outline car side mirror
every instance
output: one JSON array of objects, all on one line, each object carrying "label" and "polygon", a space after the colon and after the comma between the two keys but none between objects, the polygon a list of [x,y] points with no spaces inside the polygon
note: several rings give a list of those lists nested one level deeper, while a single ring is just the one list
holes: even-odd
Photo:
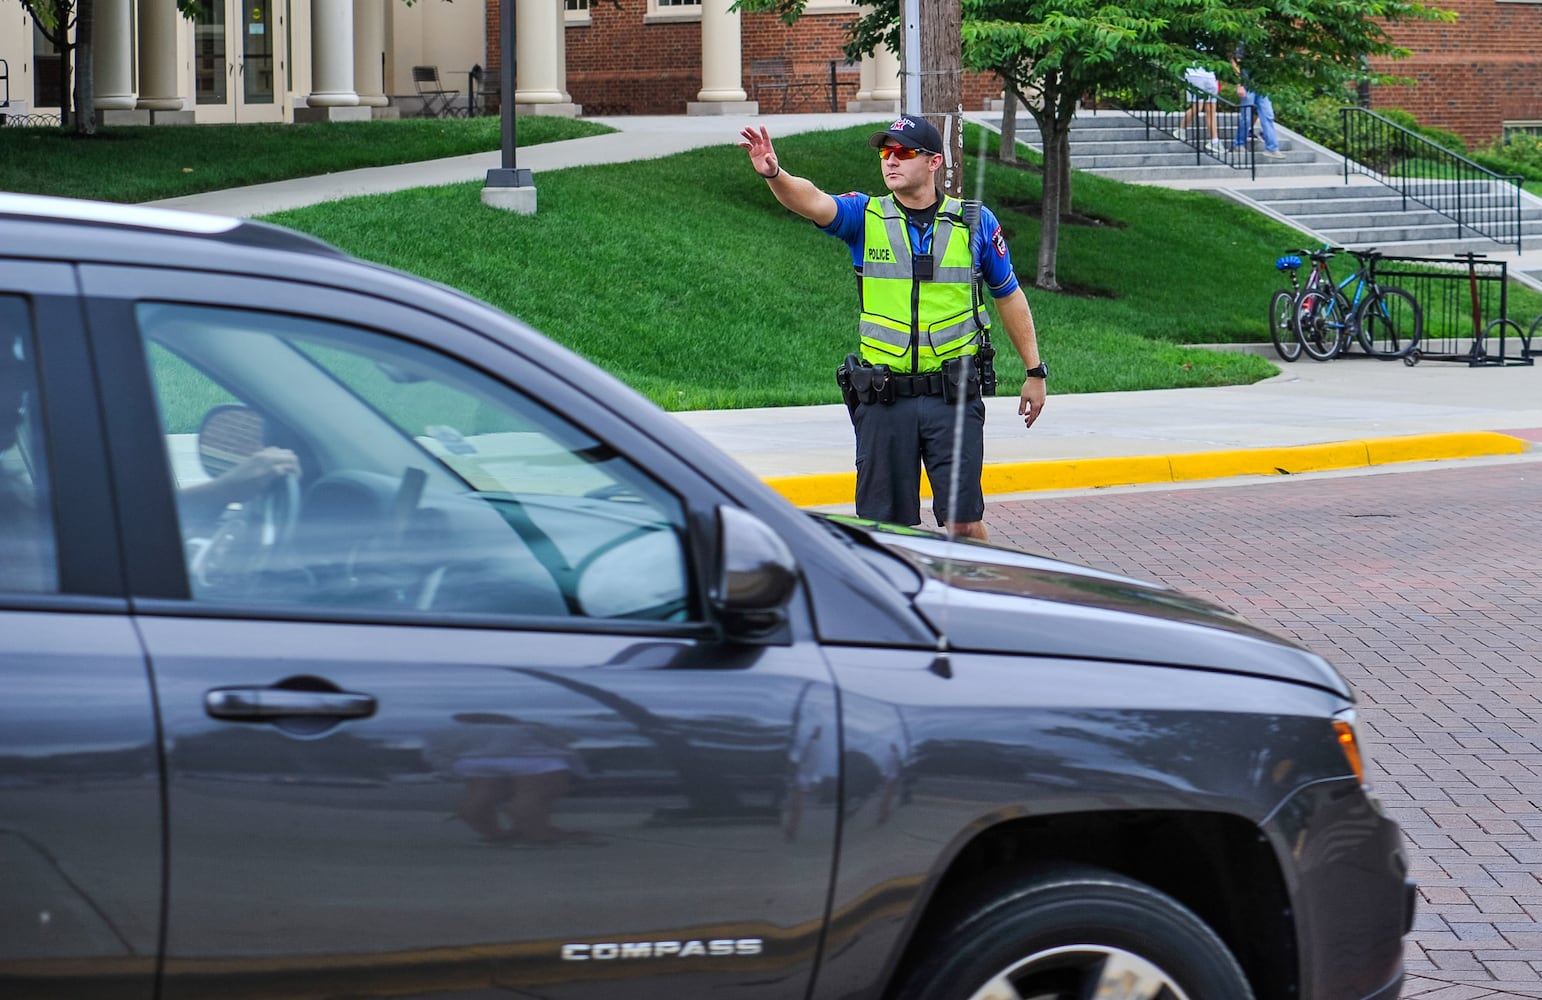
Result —
[{"label": "car side mirror", "polygon": [[197,453],[203,469],[212,478],[216,478],[263,448],[265,444],[266,430],[263,416],[249,407],[237,404],[222,404],[210,410],[203,419],[197,435]]},{"label": "car side mirror", "polygon": [[788,547],[772,529],[753,515],[736,507],[720,506],[717,511],[719,535],[719,552],[713,603],[731,639],[742,642],[763,643],[778,641],[777,633],[787,624],[787,608],[796,590],[799,575],[797,563]]}]

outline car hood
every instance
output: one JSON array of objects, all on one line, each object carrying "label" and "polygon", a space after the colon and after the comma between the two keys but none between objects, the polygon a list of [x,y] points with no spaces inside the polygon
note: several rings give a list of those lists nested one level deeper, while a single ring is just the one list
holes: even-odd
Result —
[{"label": "car hood", "polygon": [[889,567],[887,575],[909,595],[915,610],[957,650],[996,653],[1017,653],[1136,662],[1255,675],[1312,685],[1352,699],[1351,687],[1327,661],[1301,646],[1254,625],[1221,606],[1164,586],[1049,558],[976,542],[951,542],[938,534],[842,517],[829,518],[909,566],[909,573]]}]

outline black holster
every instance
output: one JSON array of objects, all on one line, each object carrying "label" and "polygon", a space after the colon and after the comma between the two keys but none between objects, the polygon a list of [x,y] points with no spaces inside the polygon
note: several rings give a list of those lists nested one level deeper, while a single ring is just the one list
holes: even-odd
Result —
[{"label": "black holster", "polygon": [[976,357],[978,364],[982,396],[993,397],[997,392],[997,378],[994,362],[996,351],[990,342],[988,333],[986,333],[984,340],[977,352]]},{"label": "black holster", "polygon": [[837,374],[838,383],[842,388],[843,396],[852,412],[860,404],[892,404],[895,398],[895,387],[889,367],[885,365],[873,365],[861,360],[857,354],[849,354]]},{"label": "black holster", "polygon": [[852,384],[852,372],[862,366],[859,357],[855,352],[847,355],[843,362],[836,370],[836,378],[843,400],[850,414],[854,416],[859,400]]},{"label": "black holster", "polygon": [[980,396],[982,389],[981,367],[976,362],[976,356],[968,355],[944,361],[942,365],[943,383],[943,394],[946,402],[953,403],[962,398],[968,399]]}]

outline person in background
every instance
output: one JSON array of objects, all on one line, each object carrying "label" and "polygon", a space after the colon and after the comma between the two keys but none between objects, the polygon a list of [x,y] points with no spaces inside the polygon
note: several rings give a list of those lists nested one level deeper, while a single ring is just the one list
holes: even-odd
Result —
[{"label": "person in background", "polygon": [[1240,111],[1233,149],[1242,149],[1250,136],[1250,129],[1256,116],[1257,130],[1264,143],[1264,148],[1258,155],[1272,159],[1281,159],[1286,156],[1279,148],[1274,111],[1270,97],[1258,92],[1244,66],[1245,46],[1240,41],[1234,49],[1231,65],[1239,81],[1236,90],[1239,99]]},{"label": "person in background", "polygon": [[1214,72],[1201,66],[1191,66],[1183,72],[1190,102],[1179,127],[1174,134],[1184,140],[1191,123],[1201,116],[1205,118],[1208,136],[1205,145],[1213,151],[1219,151],[1224,148],[1218,137],[1217,116],[1217,98],[1219,91],[1219,82]]}]

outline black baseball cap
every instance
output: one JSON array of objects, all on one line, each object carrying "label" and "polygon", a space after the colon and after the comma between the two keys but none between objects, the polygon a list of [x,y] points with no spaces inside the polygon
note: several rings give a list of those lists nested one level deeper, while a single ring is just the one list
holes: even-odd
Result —
[{"label": "black baseball cap", "polygon": [[903,146],[935,153],[942,153],[942,139],[936,128],[923,118],[906,116],[898,119],[885,130],[875,133],[869,138],[869,145],[875,148],[879,148],[886,144],[886,140],[891,139]]}]

